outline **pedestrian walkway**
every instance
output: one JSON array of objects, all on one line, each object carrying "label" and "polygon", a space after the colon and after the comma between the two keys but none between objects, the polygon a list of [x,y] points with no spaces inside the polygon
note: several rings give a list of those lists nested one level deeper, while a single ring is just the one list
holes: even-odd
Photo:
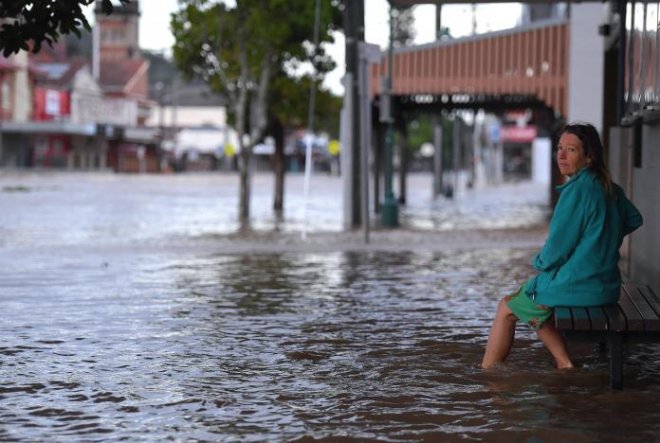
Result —
[{"label": "pedestrian walkway", "polygon": [[[373,214],[370,244],[366,244],[360,230],[344,232],[342,210],[342,183],[339,177],[318,174],[313,177],[307,205],[307,220],[304,219],[303,175],[289,175],[286,179],[285,211],[282,217],[277,217],[272,210],[273,175],[261,174],[254,176],[251,230],[241,230],[237,221],[238,176],[234,175],[209,174],[157,175],[131,175],[64,173],[1,173],[0,178],[0,206],[7,209],[0,214],[0,248],[72,247],[89,248],[218,248],[230,252],[293,250],[350,250],[435,249],[501,242],[522,245],[540,243],[548,213],[546,190],[529,182],[467,191],[454,200],[432,197],[431,175],[413,173],[408,180],[408,204],[401,207],[401,227],[387,231],[378,228],[378,214]],[[309,233],[306,242],[299,239],[305,222]]]},{"label": "pedestrian walkway", "polygon": [[551,211],[550,206],[549,186],[528,181],[524,181],[485,186],[477,189],[469,188],[452,199],[441,196],[435,199],[431,197],[432,182],[430,176],[425,174],[412,174],[409,180],[409,193],[407,205],[401,208],[403,226],[414,229],[429,230],[504,229],[513,229],[546,226]]}]

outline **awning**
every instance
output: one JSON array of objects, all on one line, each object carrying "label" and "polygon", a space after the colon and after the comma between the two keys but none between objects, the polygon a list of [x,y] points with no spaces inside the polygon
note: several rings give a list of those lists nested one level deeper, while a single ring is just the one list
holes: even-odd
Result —
[{"label": "awning", "polygon": [[134,143],[153,144],[160,142],[160,129],[152,127],[125,127],[123,130],[123,138],[127,141],[136,142]]},{"label": "awning", "polygon": [[66,121],[32,121],[26,122],[4,121],[0,123],[0,132],[9,133],[40,134],[58,134],[69,135],[90,136],[103,135],[109,139],[116,140],[123,140],[136,143],[145,144],[155,144],[159,142],[159,129],[151,127],[125,127],[114,125],[97,124],[92,122],[86,123],[74,123]]},{"label": "awning", "polygon": [[8,59],[3,57],[0,57],[0,71],[11,71],[15,70],[19,68],[20,67]]},{"label": "awning", "polygon": [[0,132],[37,134],[60,134],[75,135],[92,136],[97,134],[97,125],[94,123],[74,123],[62,121],[34,121],[26,122],[4,121],[0,125]]}]

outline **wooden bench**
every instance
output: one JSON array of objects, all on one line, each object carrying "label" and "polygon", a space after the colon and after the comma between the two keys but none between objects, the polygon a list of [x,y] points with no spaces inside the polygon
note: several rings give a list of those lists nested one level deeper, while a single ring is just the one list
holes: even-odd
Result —
[{"label": "wooden bench", "polygon": [[564,332],[567,338],[576,337],[597,340],[601,343],[607,343],[610,354],[610,380],[612,389],[623,389],[623,341],[651,340],[660,340],[660,299],[648,286],[635,284],[630,282],[624,282],[621,289],[620,299],[617,304],[592,307],[556,307],[555,312],[555,327]]}]

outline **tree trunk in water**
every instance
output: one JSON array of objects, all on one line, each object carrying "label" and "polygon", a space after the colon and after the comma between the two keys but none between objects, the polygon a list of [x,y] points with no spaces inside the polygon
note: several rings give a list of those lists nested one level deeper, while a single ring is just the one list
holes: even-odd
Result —
[{"label": "tree trunk in water", "polygon": [[273,134],[275,141],[275,157],[274,155],[275,183],[273,208],[276,213],[283,213],[284,188],[285,176],[285,166],[284,143],[284,132],[281,123],[278,121],[273,124]]},{"label": "tree trunk in water", "polygon": [[240,187],[239,196],[239,221],[242,228],[246,228],[249,224],[250,208],[250,155],[248,147],[243,147],[240,153],[239,164]]}]

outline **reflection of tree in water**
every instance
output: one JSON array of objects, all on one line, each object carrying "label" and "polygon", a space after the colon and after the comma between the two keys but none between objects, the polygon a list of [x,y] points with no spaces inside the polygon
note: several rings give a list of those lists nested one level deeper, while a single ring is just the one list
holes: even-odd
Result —
[{"label": "reflection of tree in water", "polygon": [[[186,293],[189,300],[197,299],[205,306],[212,305],[215,309],[214,315],[257,316],[290,313],[309,314],[304,316],[308,318],[343,309],[352,309],[372,298],[382,300],[397,297],[399,302],[403,302],[407,293],[434,291],[439,296],[445,292],[492,292],[491,286],[513,285],[529,275],[528,253],[510,250],[493,251],[467,251],[457,254],[423,254],[407,252],[343,252],[319,254],[300,253],[218,256],[193,264],[182,265],[178,285]],[[506,267],[493,266],[493,262],[504,261],[511,264]],[[186,310],[193,309],[195,304],[186,303]]]},{"label": "reflection of tree in water", "polygon": [[357,284],[373,283],[374,280],[389,280],[393,278],[392,270],[395,276],[402,266],[409,266],[413,260],[415,254],[411,252],[406,251],[404,252],[347,252],[342,255],[342,262],[340,266],[342,278],[342,284],[346,287],[350,287]]},{"label": "reflection of tree in water", "polygon": [[216,287],[215,294],[209,302],[223,309],[236,309],[240,315],[252,316],[311,311],[318,311],[327,301],[335,298],[347,285],[342,279],[344,270],[358,268],[357,260],[352,265],[345,263],[341,254],[336,254],[272,254],[223,257],[215,264],[214,274]]},{"label": "reflection of tree in water", "polygon": [[228,301],[233,305],[240,315],[252,316],[276,314],[294,311],[291,305],[301,283],[293,280],[292,272],[296,266],[295,262],[285,255],[244,255],[235,257],[231,262],[225,262],[216,272],[219,282],[219,302],[224,307]]},{"label": "reflection of tree in water", "polygon": [[356,281],[360,279],[361,275],[360,265],[364,262],[364,254],[361,254],[352,252],[343,253],[344,266],[342,266],[339,275],[342,286],[347,287],[351,285]]}]

